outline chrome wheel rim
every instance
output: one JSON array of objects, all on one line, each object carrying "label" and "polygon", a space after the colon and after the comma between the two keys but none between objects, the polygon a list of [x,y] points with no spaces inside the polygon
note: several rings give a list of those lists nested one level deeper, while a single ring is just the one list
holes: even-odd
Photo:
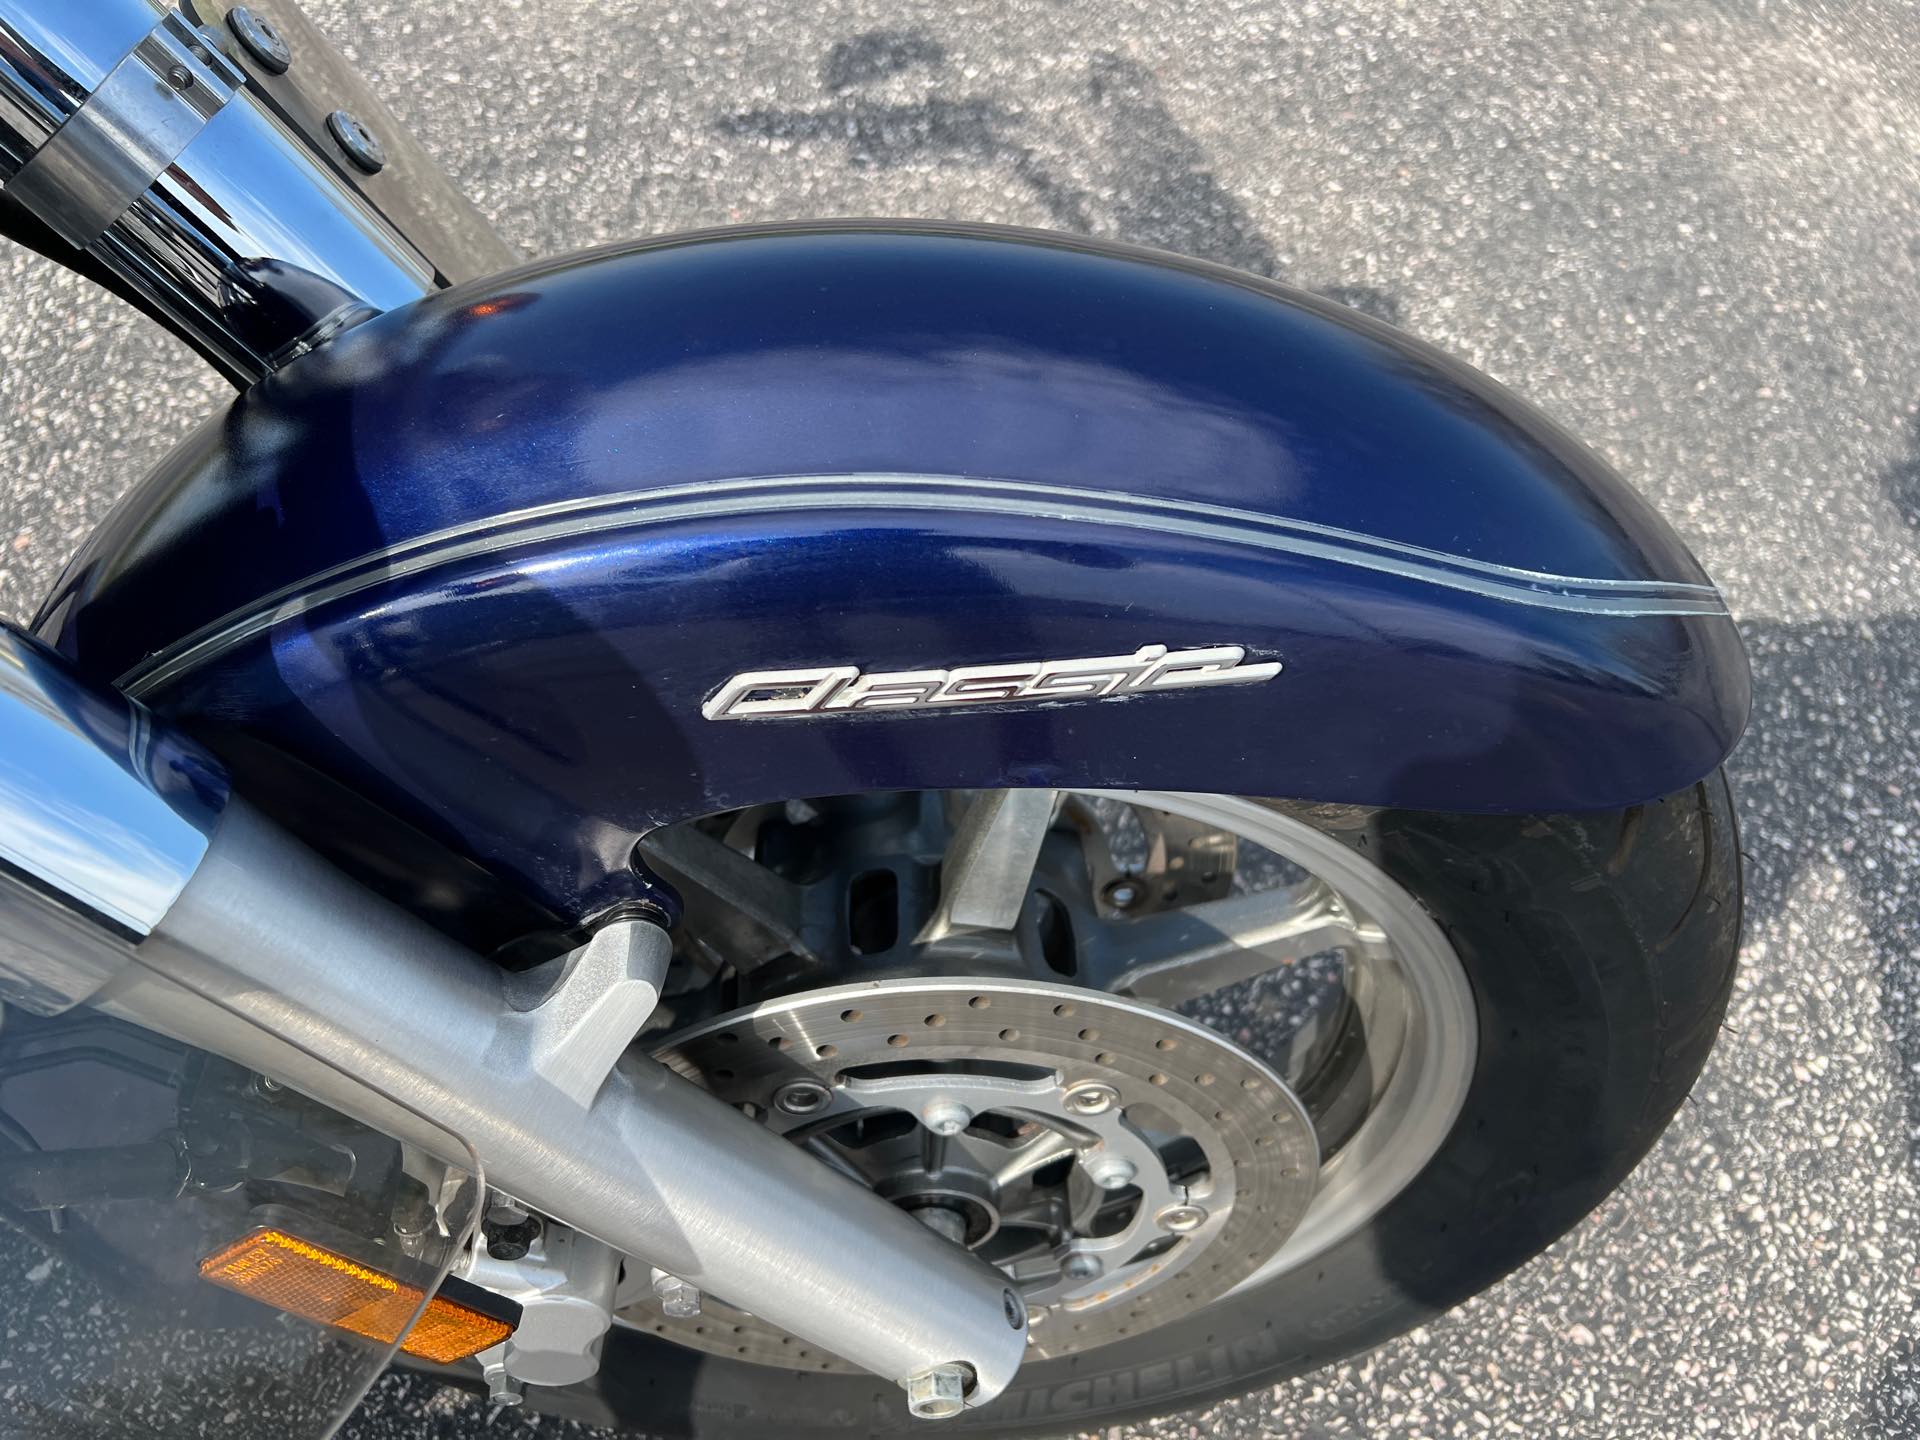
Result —
[{"label": "chrome wheel rim", "polygon": [[1418,901],[1386,873],[1326,833],[1251,799],[1186,792],[1111,791],[1090,793],[1220,826],[1286,859],[1329,884],[1385,933],[1417,1017],[1392,1077],[1355,1136],[1325,1163],[1313,1202],[1285,1244],[1237,1289],[1253,1289],[1310,1262],[1365,1226],[1425,1168],[1453,1128],[1470,1088],[1480,1040],[1472,991],[1453,946]]},{"label": "chrome wheel rim", "polygon": [[[912,938],[919,958],[962,972],[810,986],[648,1040],[664,1060],[799,1139],[818,1130],[812,1117],[782,1112],[779,1087],[795,1080],[833,1097],[838,1072],[830,1062],[782,1071],[776,1061],[742,1067],[715,1052],[716,1036],[730,1029],[770,1055],[819,1028],[821,1016],[862,1013],[849,995],[900,996],[907,1010],[966,991],[983,1004],[1017,1005],[1056,991],[1160,1015],[1171,1037],[1183,1023],[1171,1007],[1205,1007],[1231,991],[1310,969],[1338,976],[1337,1024],[1310,1016],[1286,1037],[1287,1079],[1244,1050],[1212,1067],[1272,1081],[1275,1136],[1302,1107],[1286,1084],[1294,1069],[1317,1087],[1305,1164],[1326,1153],[1305,1193],[1291,1192],[1257,1256],[1223,1249],[1228,1280],[1211,1287],[1189,1278],[1154,1302],[1150,1285],[1131,1314],[1088,1316],[1064,1306],[1083,1334],[1042,1349],[1071,1353],[1183,1318],[1226,1294],[1238,1294],[1304,1266],[1368,1225],[1427,1166],[1453,1127],[1470,1085],[1478,1044],[1471,987],[1446,936],[1410,894],[1348,844],[1265,803],[1233,796],[1158,791],[976,792],[940,856],[940,901]],[[1061,891],[1044,858],[1070,823],[1078,831],[1095,900],[1071,916],[1080,954],[1124,999],[1044,980],[968,975],[966,967],[1001,955],[979,939],[1028,925],[1041,890]],[[638,1294],[622,1294],[622,1321],[698,1348],[789,1368],[839,1369],[831,1356],[797,1355],[790,1342],[721,1304],[701,1326],[672,1327]],[[1264,890],[1226,895],[1206,872],[1203,901],[1179,904],[1175,894],[1219,857],[1221,835],[1294,868],[1301,878]],[[1088,839],[1089,806],[1153,818],[1158,869],[1116,869],[1104,839]],[[684,888],[754,882],[710,837],[661,845],[662,869]],[[1094,1049],[1078,1055],[1070,1034],[1056,1031],[1031,1059],[1060,1086],[1122,1080],[1120,1070],[1095,1077]],[[729,945],[749,931],[774,931],[762,949],[807,943],[797,920],[784,933],[779,885],[761,883],[747,905],[754,923],[733,929]],[[1155,1190],[1152,1204],[1181,1225],[1186,1197]],[[1191,853],[1165,855],[1167,833],[1193,837]],[[1339,1057],[1337,1085],[1314,1070],[1326,1054]],[[937,1075],[915,1090],[911,1103],[939,1099]],[[949,1218],[942,1232],[966,1242],[968,1224]],[[982,1031],[982,1053],[1007,1048]],[[742,820],[735,818],[726,835],[739,848]]]}]

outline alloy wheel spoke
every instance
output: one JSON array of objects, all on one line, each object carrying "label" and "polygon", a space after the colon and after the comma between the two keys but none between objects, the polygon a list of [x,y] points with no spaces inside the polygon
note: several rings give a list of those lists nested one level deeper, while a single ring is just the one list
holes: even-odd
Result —
[{"label": "alloy wheel spoke", "polygon": [[920,944],[929,944],[956,932],[984,930],[1005,932],[1013,929],[1023,910],[1043,844],[1054,817],[1058,792],[1041,788],[982,791],[973,799],[955,832],[942,861],[940,903],[917,937]]},{"label": "alloy wheel spoke", "polygon": [[681,888],[689,911],[688,928],[744,973],[782,955],[791,954],[813,962],[819,955],[804,933],[805,890],[696,827],[683,825],[658,830],[642,841],[641,850],[648,863]]},{"label": "alloy wheel spoke", "polygon": [[856,1183],[870,1187],[877,1177],[868,1174],[826,1136],[817,1134],[801,1142],[803,1147],[830,1168]]},{"label": "alloy wheel spoke", "polygon": [[1106,922],[1080,941],[1079,974],[1103,989],[1173,1006],[1335,948],[1369,948],[1384,937],[1354,916],[1333,890],[1320,881],[1310,880],[1283,889],[1235,895],[1130,921]]},{"label": "alloy wheel spoke", "polygon": [[1010,1186],[1063,1156],[1074,1153],[1074,1146],[1068,1137],[1049,1127],[1042,1127],[1034,1136],[1011,1145],[998,1145],[989,1153],[983,1144],[978,1150],[969,1145],[971,1158],[991,1175],[995,1186]]}]

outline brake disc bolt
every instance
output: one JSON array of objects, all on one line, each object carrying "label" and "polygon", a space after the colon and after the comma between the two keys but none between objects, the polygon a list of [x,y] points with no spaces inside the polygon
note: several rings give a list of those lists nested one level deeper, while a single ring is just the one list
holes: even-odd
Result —
[{"label": "brake disc bolt", "polygon": [[1129,1161],[1119,1156],[1097,1155],[1087,1162],[1087,1174],[1094,1184],[1105,1190],[1120,1190],[1131,1184],[1137,1175],[1136,1167]]},{"label": "brake disc bolt", "polygon": [[1068,1110],[1083,1117],[1103,1114],[1118,1102],[1118,1093],[1111,1087],[1102,1083],[1090,1082],[1075,1086],[1067,1092],[1064,1103]]},{"label": "brake disc bolt", "polygon": [[783,1112],[793,1115],[810,1115],[825,1109],[831,1101],[832,1093],[826,1085],[814,1080],[807,1079],[793,1081],[779,1088],[774,1097],[774,1105]]},{"label": "brake disc bolt", "polygon": [[966,1129],[973,1119],[973,1114],[964,1104],[948,1099],[942,1099],[931,1102],[922,1109],[921,1117],[929,1130],[938,1135],[945,1136],[957,1135]]},{"label": "brake disc bolt", "polygon": [[971,1376],[969,1367],[959,1364],[936,1365],[901,1382],[907,1392],[909,1413],[916,1418],[933,1420],[957,1417],[965,1410],[965,1396]]},{"label": "brake disc bolt", "polygon": [[1165,1206],[1156,1213],[1154,1219],[1161,1228],[1175,1234],[1186,1234],[1198,1229],[1208,1218],[1207,1212],[1200,1206],[1179,1202]]},{"label": "brake disc bolt", "polygon": [[697,1287],[656,1267],[652,1271],[651,1282],[654,1293],[661,1302],[664,1316],[670,1319],[697,1319],[701,1313],[701,1294]]},{"label": "brake disc bolt", "polygon": [[1069,1256],[1062,1266],[1062,1274],[1070,1279],[1081,1280],[1096,1278],[1103,1273],[1104,1266],[1101,1260],[1096,1256],[1084,1253],[1077,1253]]}]

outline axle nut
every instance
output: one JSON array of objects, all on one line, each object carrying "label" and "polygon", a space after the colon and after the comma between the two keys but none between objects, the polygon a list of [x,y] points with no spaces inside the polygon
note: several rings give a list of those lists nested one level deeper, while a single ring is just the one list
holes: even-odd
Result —
[{"label": "axle nut", "polygon": [[966,1407],[965,1398],[971,1375],[968,1367],[959,1363],[935,1366],[902,1382],[907,1391],[909,1413],[916,1418],[934,1420],[952,1418],[962,1414]]}]

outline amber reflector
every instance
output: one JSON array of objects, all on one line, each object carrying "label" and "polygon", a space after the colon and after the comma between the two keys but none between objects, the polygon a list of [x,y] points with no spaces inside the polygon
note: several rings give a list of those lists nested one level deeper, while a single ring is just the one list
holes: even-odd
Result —
[{"label": "amber reflector", "polygon": [[[384,1343],[392,1343],[413,1318],[424,1291],[282,1230],[262,1227],[202,1260],[201,1277],[278,1309]],[[401,1350],[437,1363],[453,1363],[502,1342],[513,1332],[509,1323],[436,1295],[401,1341]]]}]

